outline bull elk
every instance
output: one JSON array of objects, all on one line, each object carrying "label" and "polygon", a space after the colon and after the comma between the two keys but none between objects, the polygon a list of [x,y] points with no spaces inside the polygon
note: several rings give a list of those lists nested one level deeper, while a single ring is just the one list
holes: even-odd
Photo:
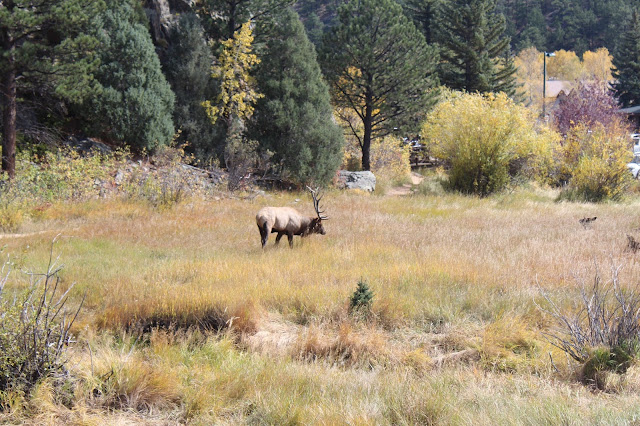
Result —
[{"label": "bull elk", "polygon": [[264,207],[256,214],[256,220],[260,233],[262,246],[264,249],[270,233],[277,233],[275,244],[277,245],[283,235],[287,235],[290,247],[293,248],[293,235],[299,235],[303,238],[314,233],[325,235],[325,230],[321,221],[329,219],[324,214],[319,205],[322,195],[318,195],[319,188],[314,189],[307,187],[313,198],[314,208],[316,212],[316,216],[306,216],[301,214],[295,209],[288,207]]}]

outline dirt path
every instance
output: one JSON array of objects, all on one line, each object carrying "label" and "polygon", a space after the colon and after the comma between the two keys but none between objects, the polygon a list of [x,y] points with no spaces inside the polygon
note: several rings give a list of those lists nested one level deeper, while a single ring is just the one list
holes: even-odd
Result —
[{"label": "dirt path", "polygon": [[414,186],[419,185],[424,179],[424,177],[414,172],[411,172],[411,184],[408,183],[401,186],[392,188],[388,190],[386,194],[392,196],[403,196],[412,194],[413,190],[412,190]]}]

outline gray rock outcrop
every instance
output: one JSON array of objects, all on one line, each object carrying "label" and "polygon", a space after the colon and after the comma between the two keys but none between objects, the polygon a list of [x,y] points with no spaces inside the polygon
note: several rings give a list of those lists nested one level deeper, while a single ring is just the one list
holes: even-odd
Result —
[{"label": "gray rock outcrop", "polygon": [[74,149],[82,155],[87,155],[91,153],[96,153],[105,155],[113,152],[112,148],[105,144],[101,142],[91,138],[79,138],[72,136],[63,142],[67,146]]},{"label": "gray rock outcrop", "polygon": [[339,170],[339,187],[347,189],[358,189],[371,192],[375,191],[376,180],[375,175],[370,171],[353,172],[344,170]]}]

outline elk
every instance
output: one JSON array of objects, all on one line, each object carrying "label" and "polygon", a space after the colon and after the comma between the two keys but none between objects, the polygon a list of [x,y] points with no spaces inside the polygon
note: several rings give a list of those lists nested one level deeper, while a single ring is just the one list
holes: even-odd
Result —
[{"label": "elk", "polygon": [[317,216],[306,216],[301,214],[295,209],[288,207],[265,207],[259,210],[256,216],[256,222],[260,232],[261,238],[262,248],[265,247],[270,233],[277,233],[275,244],[277,245],[283,235],[287,235],[290,247],[293,248],[293,235],[299,235],[303,238],[314,233],[325,235],[325,230],[321,221],[329,219],[324,214],[319,205],[322,195],[318,195],[319,188],[314,189],[307,187],[313,198],[314,207]]}]

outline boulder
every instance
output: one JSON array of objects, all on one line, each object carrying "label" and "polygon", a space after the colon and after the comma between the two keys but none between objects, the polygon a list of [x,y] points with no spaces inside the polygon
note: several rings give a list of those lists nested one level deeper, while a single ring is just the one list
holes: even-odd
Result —
[{"label": "boulder", "polygon": [[157,43],[161,40],[166,39],[170,28],[173,24],[175,20],[175,15],[172,15],[170,6],[168,0],[148,0],[146,4],[145,11],[149,20],[152,37],[155,43]]},{"label": "boulder", "polygon": [[105,155],[112,153],[112,149],[107,145],[101,142],[91,138],[79,138],[72,136],[65,141],[66,145],[74,149],[82,155],[86,155],[92,153],[96,153]]},{"label": "boulder", "polygon": [[372,192],[375,190],[376,180],[375,175],[370,171],[353,172],[340,169],[338,177],[338,186],[342,188],[351,189],[359,189],[365,191]]}]

